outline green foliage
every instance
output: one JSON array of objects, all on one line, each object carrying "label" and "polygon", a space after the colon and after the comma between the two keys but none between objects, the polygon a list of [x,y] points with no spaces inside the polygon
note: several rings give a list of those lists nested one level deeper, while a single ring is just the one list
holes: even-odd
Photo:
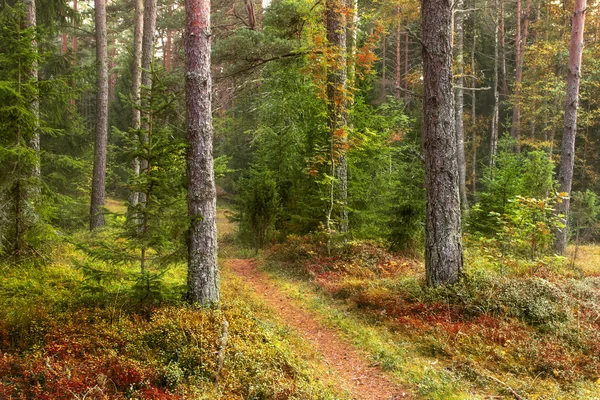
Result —
[{"label": "green foliage", "polygon": [[553,194],[553,183],[552,179],[553,167],[552,161],[545,152],[536,150],[514,154],[512,150],[514,142],[508,138],[503,138],[499,144],[499,151],[495,160],[494,167],[485,169],[482,181],[484,189],[477,193],[476,201],[470,214],[468,231],[488,235],[497,233],[500,227],[497,222],[497,215],[513,214],[520,204],[513,200],[520,196],[528,198],[545,199]]},{"label": "green foliage", "polygon": [[598,234],[600,226],[598,218],[600,214],[600,202],[597,195],[588,189],[584,192],[572,192],[571,199],[569,216],[570,222],[569,227],[575,231],[576,243],[587,242],[598,239]]},{"label": "green foliage", "polygon": [[510,255],[520,258],[528,259],[532,261],[545,255],[551,254],[553,246],[555,230],[565,226],[555,212],[555,203],[562,201],[561,197],[544,199],[526,198],[519,196],[507,202],[512,206],[506,208],[506,212],[502,214],[490,212],[490,216],[496,218],[497,223],[496,240],[501,249],[501,263],[506,255]]},{"label": "green foliage", "polygon": [[279,196],[277,190],[277,184],[274,174],[269,171],[256,169],[252,168],[248,173],[248,176],[244,178],[240,185],[242,191],[240,195],[241,211],[240,238],[251,237],[255,251],[264,248],[273,232],[275,224],[280,208]]},{"label": "green foliage", "polygon": [[31,74],[40,59],[33,44],[37,40],[38,34],[34,28],[23,29],[22,25],[25,14],[23,3],[19,3],[13,8],[7,5],[0,10],[0,75],[0,150],[0,256],[9,253],[19,255],[23,253],[31,240],[36,236],[35,227],[39,225],[40,183],[33,171],[39,166],[40,155],[31,143],[39,132],[39,118],[37,114],[37,105],[39,101],[38,80]]}]

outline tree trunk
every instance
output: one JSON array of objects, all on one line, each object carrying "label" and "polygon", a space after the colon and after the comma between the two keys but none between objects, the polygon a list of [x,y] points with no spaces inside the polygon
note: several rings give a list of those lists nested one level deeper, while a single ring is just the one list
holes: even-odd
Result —
[{"label": "tree trunk", "polygon": [[502,91],[501,91],[504,101],[508,94],[507,74],[506,61],[505,31],[505,21],[504,4],[504,0],[500,0],[500,38],[502,58]]},{"label": "tree trunk", "polygon": [[211,54],[210,8],[210,0],[188,0],[185,5],[186,13],[186,26],[184,42],[185,50],[186,116],[186,132],[188,144],[187,157],[187,178],[188,186],[187,197],[189,222],[188,241],[188,301],[204,304],[219,302],[219,284],[217,260],[216,193],[214,178],[212,111],[211,113],[212,81],[210,68]]},{"label": "tree trunk", "polygon": [[494,103],[492,118],[491,136],[490,143],[490,154],[489,167],[493,168],[495,163],[495,159],[497,148],[499,129],[499,109],[500,105],[499,98],[499,47],[500,25],[500,16],[501,12],[500,7],[500,0],[495,0],[495,20],[494,43],[494,79],[493,83]]},{"label": "tree trunk", "polygon": [[[132,97],[133,101],[132,114],[132,128],[136,133],[141,129],[140,97],[140,93],[142,73],[141,67],[143,28],[144,6],[143,0],[135,0],[134,42],[132,81]],[[132,160],[132,172],[135,177],[139,176],[140,170],[140,163],[137,157]],[[130,194],[130,204],[133,208],[138,204],[139,194],[134,189]]]},{"label": "tree trunk", "polygon": [[397,27],[396,53],[396,70],[395,93],[397,99],[401,98],[400,97],[401,91],[401,43],[402,40],[401,33],[400,10],[398,7],[397,18],[398,16]]},{"label": "tree trunk", "polygon": [[[579,86],[581,74],[581,64],[583,48],[583,40],[586,4],[586,0],[575,0],[569,55],[569,64],[567,78],[566,101],[565,115],[563,136],[561,149],[560,170],[558,177],[561,192],[571,193],[573,170],[575,151],[575,140],[577,129],[577,113],[579,97]],[[556,231],[555,251],[559,254],[564,254],[566,250],[568,231],[568,216],[570,199],[566,198],[557,207],[559,213],[563,214],[565,227]]]},{"label": "tree trunk", "polygon": [[404,59],[405,67],[404,75],[405,103],[408,99],[408,84],[409,64],[408,60],[409,42],[409,37],[408,28],[405,34],[405,55]]},{"label": "tree trunk", "polygon": [[[157,5],[157,0],[144,0],[143,29],[142,47],[141,68],[141,96],[140,100],[141,104],[141,141],[144,146],[148,143],[152,120],[152,113],[150,109],[150,98],[152,86],[152,65],[154,49],[154,42],[156,27]],[[140,159],[140,173],[145,173],[148,168],[148,161],[144,159]],[[145,204],[147,199],[144,191],[138,194],[138,202]]]},{"label": "tree trunk", "polygon": [[524,28],[522,33],[521,30],[521,0],[517,0],[517,7],[516,14],[517,18],[516,47],[516,64],[515,85],[515,89],[513,93],[514,101],[512,116],[511,131],[511,135],[516,141],[516,151],[520,153],[520,113],[521,109],[520,104],[520,97],[523,71],[524,57],[525,50],[528,34],[529,17],[531,5],[531,0],[527,0],[525,15]]},{"label": "tree trunk", "polygon": [[422,5],[423,78],[424,90],[423,146],[425,159],[425,185],[427,194],[426,217],[426,234],[425,259],[427,283],[431,286],[456,283],[461,276],[463,263],[460,201],[458,187],[459,177],[457,161],[457,144],[455,128],[452,86],[452,13],[450,2],[443,0],[423,0]]},{"label": "tree trunk", "polygon": [[455,99],[455,127],[457,142],[457,159],[459,175],[459,190],[461,205],[461,209],[466,213],[468,209],[467,195],[466,190],[466,164],[464,138],[464,123],[463,119],[464,107],[464,31],[464,0],[457,0],[454,12],[455,30],[455,44],[454,48],[457,74],[456,80]]},{"label": "tree trunk", "polygon": [[347,47],[345,2],[338,0],[328,0],[325,5],[327,36],[331,60],[328,66],[327,80],[328,113],[330,137],[330,157],[331,175],[336,178],[337,182],[332,181],[330,188],[330,203],[326,223],[328,232],[334,231],[333,218],[336,203],[340,204],[339,211],[340,222],[339,227],[341,232],[348,232],[347,195],[347,164],[346,153],[348,140],[347,135],[347,110],[348,102],[347,89]]},{"label": "tree trunk", "polygon": [[[39,104],[38,93],[36,92],[31,102],[30,107],[35,119],[33,130],[29,145],[34,150],[35,158],[33,162],[31,174],[33,182],[28,193],[31,204],[35,204],[39,198],[41,193],[40,184],[41,172],[40,149],[39,116]],[[24,28],[37,28],[37,14],[35,0],[24,0],[26,15],[24,23]],[[38,81],[38,64],[35,60],[27,73],[29,78],[34,81],[36,86]],[[37,42],[32,42],[32,48],[37,54]]]},{"label": "tree trunk", "polygon": [[107,50],[106,9],[106,5],[105,0],[95,0],[96,53],[97,75],[97,84],[98,88],[96,106],[96,126],[94,164],[93,171],[90,216],[90,229],[92,230],[104,226],[104,217],[102,208],[104,207],[105,196],[106,161],[107,157],[107,124],[108,102],[108,83]]},{"label": "tree trunk", "polygon": [[[478,143],[477,132],[476,103],[476,74],[475,69],[476,65],[475,56],[476,48],[477,30],[474,26],[472,49],[471,50],[471,69],[472,73],[471,84],[472,89],[471,110],[472,143],[472,167],[471,171],[472,187],[472,191],[471,195],[474,196],[476,191],[476,176],[477,154]],[[475,0],[474,2],[474,9],[475,7]]]}]

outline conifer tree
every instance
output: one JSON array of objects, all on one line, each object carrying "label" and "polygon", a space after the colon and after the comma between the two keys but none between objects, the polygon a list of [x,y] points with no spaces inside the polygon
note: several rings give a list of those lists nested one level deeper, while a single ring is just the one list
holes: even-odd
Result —
[{"label": "conifer tree", "polygon": [[211,101],[212,78],[210,68],[211,53],[210,0],[188,0],[186,4],[186,28],[184,41],[185,51],[186,103],[186,130],[188,146],[187,157],[187,173],[188,191],[187,195],[189,224],[188,241],[188,301],[203,304],[219,302],[219,289],[217,259],[216,202],[216,191],[214,179],[213,150],[213,135]]}]

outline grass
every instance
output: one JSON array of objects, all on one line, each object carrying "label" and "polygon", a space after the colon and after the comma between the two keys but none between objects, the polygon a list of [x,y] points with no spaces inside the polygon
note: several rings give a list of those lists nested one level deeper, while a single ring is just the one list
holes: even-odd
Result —
[{"label": "grass", "polygon": [[[347,399],[349,395],[333,388],[321,378],[327,374],[319,355],[281,322],[244,283],[225,268],[221,272],[221,308],[194,308],[182,302],[186,274],[185,265],[180,262],[173,263],[157,284],[155,298],[141,300],[135,278],[139,273],[136,263],[113,263],[96,259],[72,244],[56,242],[55,249],[46,262],[31,260],[16,265],[0,263],[0,399],[34,398],[39,399],[73,398],[168,399],[192,398],[199,399]],[[218,368],[217,358],[224,318],[228,321],[228,340],[217,388],[214,383]],[[222,254],[232,254],[237,251],[229,244],[221,244]],[[221,225],[222,234],[227,235],[234,225]],[[226,217],[224,210],[219,210],[220,219]]]},{"label": "grass", "polygon": [[[570,267],[564,259],[526,267],[522,263],[495,268],[480,249],[471,246],[466,253],[466,281],[451,288],[429,289],[424,284],[424,267],[420,262],[388,253],[372,244],[359,242],[342,245],[329,256],[318,237],[293,237],[263,254],[263,266],[287,293],[319,314],[328,324],[342,330],[350,340],[369,354],[373,361],[394,373],[402,383],[424,398],[457,399],[485,398],[489,396],[513,396],[512,391],[528,399],[596,399],[600,390],[600,282],[597,278],[599,262],[588,255],[585,266]],[[595,254],[591,247],[588,253],[579,254]]]}]

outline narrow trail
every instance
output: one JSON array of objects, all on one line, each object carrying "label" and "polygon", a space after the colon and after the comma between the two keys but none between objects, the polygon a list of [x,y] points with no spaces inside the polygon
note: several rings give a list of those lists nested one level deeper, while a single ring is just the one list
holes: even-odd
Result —
[{"label": "narrow trail", "polygon": [[227,259],[227,263],[230,269],[243,279],[276,311],[279,316],[288,326],[292,327],[319,352],[330,370],[329,377],[324,377],[325,381],[330,381],[351,393],[354,399],[367,400],[394,400],[412,398],[408,393],[385,376],[384,372],[370,363],[362,353],[342,338],[337,331],[322,324],[314,314],[298,306],[269,280],[268,276],[257,268],[254,260],[244,259]]}]

